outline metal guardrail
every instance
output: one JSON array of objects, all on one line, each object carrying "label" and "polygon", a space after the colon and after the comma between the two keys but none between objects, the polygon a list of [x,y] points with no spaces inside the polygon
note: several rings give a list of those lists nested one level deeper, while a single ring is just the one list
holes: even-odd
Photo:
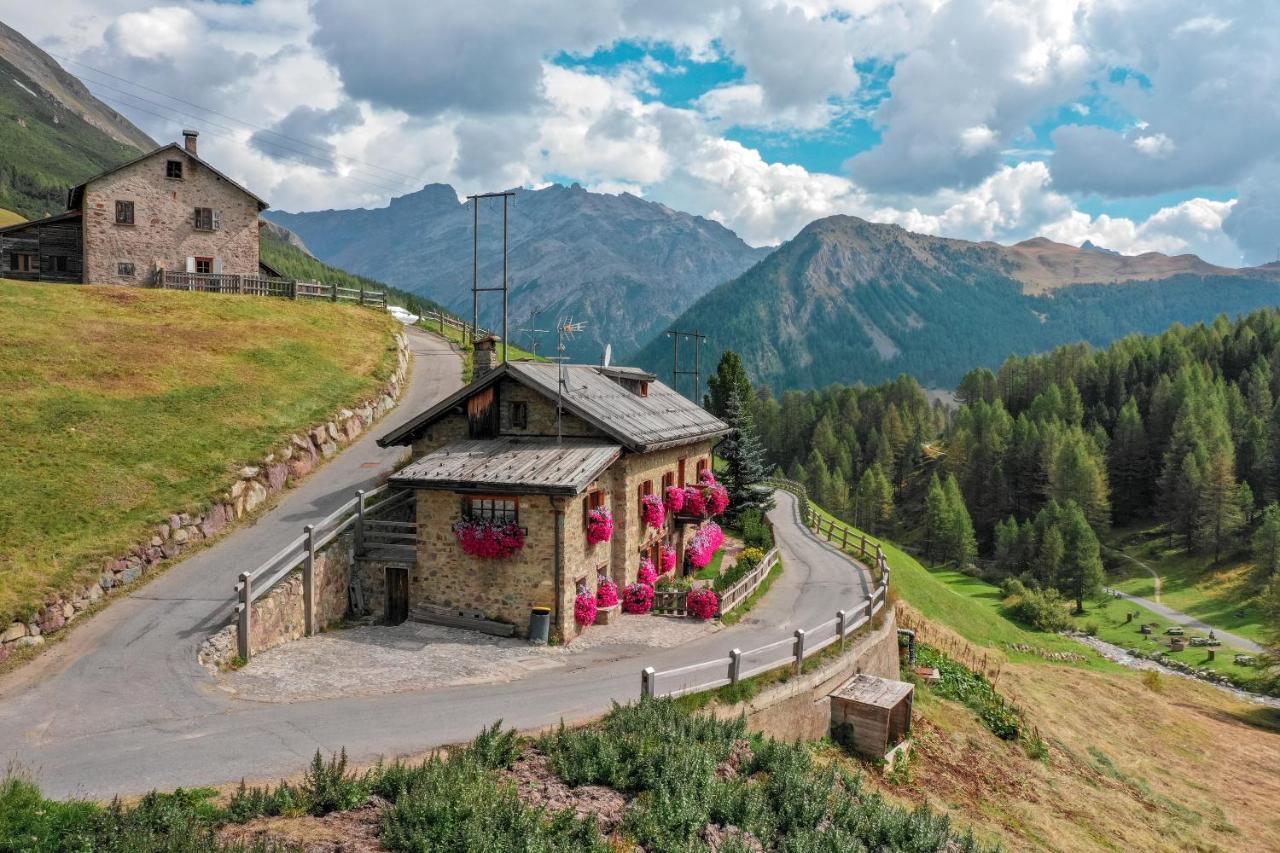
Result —
[{"label": "metal guardrail", "polygon": [[797,629],[791,637],[748,650],[732,649],[728,656],[663,671],[648,667],[641,671],[641,695],[645,697],[668,696],[674,697],[716,689],[789,665],[799,674],[805,660],[838,641],[843,649],[848,637],[866,625],[885,606],[889,582],[890,570],[880,543],[839,522],[833,525],[819,514],[809,500],[804,485],[789,480],[769,479],[767,485],[791,492],[799,498],[801,519],[807,528],[822,536],[825,525],[827,541],[834,543],[838,537],[845,551],[855,547],[865,562],[874,556],[879,573],[878,585],[869,598],[853,612],[838,609],[832,619],[807,629]]},{"label": "metal guardrail", "polygon": [[[358,490],[355,497],[315,524],[304,526],[304,533],[252,571],[241,573],[234,589],[237,600],[235,611],[238,630],[238,654],[247,662],[253,655],[251,636],[253,603],[264,596],[298,569],[302,570],[305,634],[312,637],[316,631],[314,566],[316,554],[348,530],[355,529],[356,556],[363,555],[367,544],[378,544],[381,533],[367,529],[379,521],[381,517],[403,506],[413,494],[391,490],[386,484],[370,491]],[[383,499],[371,503],[378,496]]]},{"label": "metal guardrail", "polygon": [[348,288],[320,282],[277,278],[265,276],[199,273],[158,269],[155,276],[155,286],[159,288],[199,292],[267,296],[294,299],[322,299],[334,302],[345,301],[386,310],[386,293],[363,288]]}]

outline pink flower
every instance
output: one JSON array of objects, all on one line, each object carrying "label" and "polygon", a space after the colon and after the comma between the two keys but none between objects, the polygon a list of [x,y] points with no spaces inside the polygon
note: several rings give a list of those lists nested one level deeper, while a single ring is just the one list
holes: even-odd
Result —
[{"label": "pink flower", "polygon": [[616,605],[619,600],[618,587],[616,583],[610,579],[602,576],[598,580],[598,584],[596,598],[596,602],[599,607],[607,608]]},{"label": "pink flower", "polygon": [[642,497],[642,514],[645,525],[659,530],[663,526],[665,519],[665,509],[662,500],[656,495],[649,494]]},{"label": "pink flower", "polygon": [[584,627],[594,624],[597,614],[597,605],[595,597],[588,592],[584,592],[576,595],[574,609],[575,622]]},{"label": "pink flower", "polygon": [[642,559],[638,570],[637,578],[637,582],[651,586],[656,583],[658,575],[654,564],[652,560],[648,558]]},{"label": "pink flower", "polygon": [[717,481],[712,471],[709,467],[703,469],[699,474],[698,479],[699,485],[707,486],[716,485]]},{"label": "pink flower", "polygon": [[489,559],[503,559],[511,557],[523,548],[525,536],[523,530],[515,523],[498,523],[476,519],[462,519],[453,525],[452,530],[463,551],[469,555]]},{"label": "pink flower", "polygon": [[708,620],[715,617],[719,610],[719,601],[717,595],[711,587],[703,587],[697,589],[693,589],[688,592],[686,598],[686,607],[691,615],[699,619]]},{"label": "pink flower", "polygon": [[686,515],[700,516],[705,517],[707,513],[706,502],[702,490],[695,486],[686,486],[684,490],[683,509]]},{"label": "pink flower", "polygon": [[673,513],[680,513],[684,506],[685,492],[683,488],[675,486],[668,486],[665,491],[665,496],[667,509]]},{"label": "pink flower", "polygon": [[599,507],[590,511],[587,526],[587,538],[588,544],[593,545],[604,542],[609,541],[613,535],[614,521],[611,511],[604,507]]},{"label": "pink flower", "polygon": [[729,496],[726,488],[718,483],[713,482],[705,488],[704,496],[711,515],[721,515],[727,508],[729,504]]},{"label": "pink flower", "polygon": [[720,527],[713,522],[708,522],[698,529],[690,538],[687,549],[692,565],[701,569],[710,563],[715,553],[723,543],[725,537]]},{"label": "pink flower", "polygon": [[665,574],[672,571],[676,568],[677,554],[675,549],[668,546],[664,546],[661,553],[661,564],[660,562],[661,573]]},{"label": "pink flower", "polygon": [[648,612],[653,608],[654,590],[652,586],[637,582],[627,586],[624,591],[622,608],[625,612],[633,614],[643,614]]}]

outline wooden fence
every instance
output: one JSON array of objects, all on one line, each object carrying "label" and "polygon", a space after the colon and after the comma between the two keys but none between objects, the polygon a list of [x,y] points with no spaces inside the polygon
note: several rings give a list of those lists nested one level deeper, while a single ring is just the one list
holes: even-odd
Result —
[{"label": "wooden fence", "polygon": [[160,269],[155,272],[155,287],[198,292],[266,296],[294,299],[319,299],[335,302],[348,302],[386,310],[386,292],[358,288],[348,288],[319,282],[277,278],[257,275],[238,275],[195,273]]},{"label": "wooden fence", "polygon": [[399,517],[404,506],[412,501],[412,492],[393,490],[385,485],[369,491],[358,490],[355,497],[316,524],[304,526],[302,534],[253,571],[243,572],[234,588],[237,600],[235,611],[238,628],[238,654],[247,663],[253,654],[251,634],[253,603],[301,568],[303,585],[305,635],[313,636],[318,627],[316,621],[314,565],[316,554],[345,532],[355,529],[355,557],[369,556],[384,560],[391,556],[387,550],[403,551],[405,538],[416,540],[416,524],[396,521],[391,528],[386,527],[386,519]]},{"label": "wooden fence", "polygon": [[873,560],[878,574],[876,590],[853,611],[837,610],[832,619],[807,629],[797,629],[792,636],[760,647],[746,650],[732,649],[727,656],[659,672],[650,666],[641,671],[641,697],[677,696],[717,689],[789,665],[798,675],[805,659],[838,642],[842,649],[850,636],[869,623],[873,617],[885,607],[890,575],[890,569],[880,544],[839,522],[833,522],[810,503],[803,485],[790,480],[772,479],[767,484],[796,494],[802,523],[833,544],[840,543],[842,550],[860,554],[864,563]]},{"label": "wooden fence", "polygon": [[[444,335],[446,327],[460,333],[465,341],[473,334],[471,325],[451,316],[432,310],[426,310],[420,316],[421,321],[425,324],[437,326],[440,333]],[[492,334],[489,330],[477,326],[474,332],[475,339],[487,337]]]}]

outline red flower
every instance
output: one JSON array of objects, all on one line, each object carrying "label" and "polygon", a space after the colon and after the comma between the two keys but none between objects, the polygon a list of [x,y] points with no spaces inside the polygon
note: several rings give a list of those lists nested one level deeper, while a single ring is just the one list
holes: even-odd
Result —
[{"label": "red flower", "polygon": [[524,532],[516,523],[501,523],[475,519],[462,519],[453,525],[452,530],[463,551],[469,555],[489,559],[503,559],[511,557],[523,548],[525,536]]},{"label": "red flower", "polygon": [[661,553],[661,561],[660,566],[662,575],[672,571],[676,568],[677,554],[674,548],[668,546],[664,546]]},{"label": "red flower", "polygon": [[583,592],[576,596],[574,608],[575,622],[584,627],[594,624],[597,614],[597,605],[595,597],[588,592]]},{"label": "red flower", "polygon": [[619,600],[618,588],[616,583],[607,577],[599,577],[596,598],[597,605],[604,608],[611,607],[617,604]]},{"label": "red flower", "polygon": [[686,598],[686,606],[691,615],[703,620],[708,620],[715,617],[719,610],[719,601],[717,595],[711,587],[703,587],[697,589],[693,589],[688,592]]},{"label": "red flower", "polygon": [[644,523],[648,526],[659,530],[665,522],[665,509],[662,500],[656,495],[649,494],[642,497],[642,512]]},{"label": "red flower", "polygon": [[637,582],[627,586],[624,591],[622,608],[625,612],[633,614],[643,614],[649,612],[653,607],[654,590],[652,586]]},{"label": "red flower", "polygon": [[695,486],[687,486],[684,490],[683,508],[686,515],[700,516],[705,517],[707,513],[706,501],[701,489]]},{"label": "red flower", "polygon": [[692,565],[698,568],[704,567],[710,563],[715,553],[723,543],[725,537],[720,527],[713,522],[708,522],[698,529],[689,540],[687,549]]},{"label": "red flower", "polygon": [[642,559],[638,570],[637,582],[651,586],[656,583],[658,575],[654,564],[652,560],[648,558]]},{"label": "red flower", "polygon": [[604,542],[609,541],[613,535],[614,521],[611,511],[604,507],[599,507],[590,511],[587,526],[587,536],[588,544],[593,545]]},{"label": "red flower", "polygon": [[683,509],[685,500],[685,489],[675,486],[668,486],[665,491],[665,496],[667,509],[673,513],[679,513]]}]

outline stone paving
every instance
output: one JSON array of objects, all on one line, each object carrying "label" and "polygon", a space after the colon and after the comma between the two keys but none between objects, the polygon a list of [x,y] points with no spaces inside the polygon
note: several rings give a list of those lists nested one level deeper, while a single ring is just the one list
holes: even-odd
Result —
[{"label": "stone paving", "polygon": [[592,626],[567,647],[535,646],[522,639],[500,638],[461,629],[411,622],[395,626],[368,625],[335,631],[283,645],[258,655],[243,669],[219,674],[219,687],[242,699],[267,702],[291,702],[418,691],[431,688],[514,681],[539,671],[587,665],[588,660],[625,657],[648,650],[680,645],[722,630],[717,623],[648,615],[622,615],[616,624]]}]

